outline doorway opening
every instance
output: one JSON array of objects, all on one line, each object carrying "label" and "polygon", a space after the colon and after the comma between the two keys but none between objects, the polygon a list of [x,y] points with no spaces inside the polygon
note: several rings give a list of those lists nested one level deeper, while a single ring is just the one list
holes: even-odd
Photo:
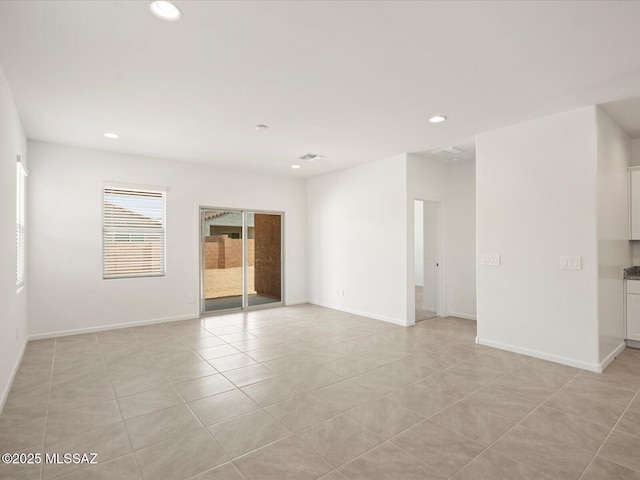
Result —
[{"label": "doorway opening", "polygon": [[283,212],[263,212],[200,207],[200,273],[201,281],[200,296],[201,314],[273,306],[283,305],[283,283],[282,279],[283,263],[282,246]]},{"label": "doorway opening", "polygon": [[414,246],[415,250],[414,255],[415,320],[416,322],[443,315],[442,311],[441,258],[441,202],[425,200],[414,200],[414,231],[415,237]]}]

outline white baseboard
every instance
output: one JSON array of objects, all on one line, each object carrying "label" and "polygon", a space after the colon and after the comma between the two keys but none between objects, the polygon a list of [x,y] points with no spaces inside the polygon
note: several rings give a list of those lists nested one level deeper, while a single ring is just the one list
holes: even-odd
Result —
[{"label": "white baseboard", "polygon": [[518,353],[541,359],[582,369],[599,373],[601,373],[600,364],[596,363],[589,363],[549,353],[503,343],[477,337],[476,338],[476,343],[487,346],[516,353]]},{"label": "white baseboard", "polygon": [[383,316],[341,306],[318,301],[309,301],[308,303],[319,306],[345,312],[386,322],[398,325],[404,326],[408,326],[406,322],[402,320],[390,317]]},{"label": "white baseboard", "polygon": [[140,321],[124,323],[105,325],[94,327],[56,331],[29,335],[28,339],[31,340],[43,339],[97,332],[117,329],[163,323],[167,323],[177,321],[196,319],[200,317],[198,315],[190,314],[186,315],[160,318]]},{"label": "white baseboard", "polygon": [[451,316],[470,320],[477,321],[477,316],[475,315],[461,313],[453,312],[449,312],[445,315],[447,316]]},{"label": "white baseboard", "polygon": [[603,361],[598,364],[598,368],[599,368],[598,372],[603,372],[606,367],[626,348],[626,344],[625,344],[624,339],[621,344],[612,351]]},{"label": "white baseboard", "polygon": [[0,415],[3,410],[11,388],[20,365],[28,342],[28,338],[25,338],[12,370],[11,374],[5,387],[0,398]]}]

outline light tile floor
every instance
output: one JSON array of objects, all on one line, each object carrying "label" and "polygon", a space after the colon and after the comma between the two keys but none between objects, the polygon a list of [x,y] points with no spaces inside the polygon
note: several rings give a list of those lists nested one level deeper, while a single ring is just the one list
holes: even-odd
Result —
[{"label": "light tile floor", "polygon": [[457,480],[543,479],[640,480],[640,351],[626,349],[602,375],[475,345],[475,322],[454,318],[436,318],[405,328],[318,307],[304,305],[30,342],[0,420],[0,452],[63,453],[98,452],[98,465],[0,465],[1,479],[40,479],[269,480],[401,480],[451,478]]}]

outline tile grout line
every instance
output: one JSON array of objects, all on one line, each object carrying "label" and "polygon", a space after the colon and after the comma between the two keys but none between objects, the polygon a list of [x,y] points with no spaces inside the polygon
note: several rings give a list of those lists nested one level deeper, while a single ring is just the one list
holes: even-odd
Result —
[{"label": "tile grout line", "polygon": [[[96,344],[98,346],[98,350],[103,361],[104,363],[104,357],[100,348],[100,344],[97,337],[97,333],[90,333],[88,334],[81,334],[84,335],[91,335],[95,336]],[[66,475],[69,473],[61,472],[57,474],[55,474],[52,478],[51,476],[52,480],[56,480],[54,479],[63,476],[61,475]],[[94,429],[92,429],[81,433],[87,433],[92,431],[104,427],[98,427]],[[81,471],[88,467],[82,467],[71,471]],[[124,455],[120,455],[116,457],[113,458],[119,458]],[[56,341],[56,349],[55,349],[57,352],[57,338]],[[44,475],[44,465],[43,467],[43,477]],[[114,401],[115,399],[115,392],[114,394]],[[60,411],[64,413],[65,410]],[[105,369],[106,367],[106,361],[105,363]],[[111,385],[111,381],[109,377],[110,383]],[[113,391],[113,386],[111,386],[111,387]],[[54,368],[55,366],[55,361],[54,363]],[[108,368],[107,370],[107,375],[108,373]],[[50,400],[48,403],[50,404]],[[70,411],[70,408],[69,410],[66,411]]]},{"label": "tile grout line", "polygon": [[[53,370],[55,366],[55,354],[57,347],[58,340],[54,338],[54,351],[52,357],[51,364],[51,368],[50,379],[52,380],[53,375]],[[46,427],[48,419],[50,406],[50,398],[52,387],[52,381],[51,381],[49,389],[49,397],[47,403],[47,411],[45,417],[45,438],[46,436]],[[101,344],[97,340],[96,332],[91,335],[96,340],[96,344],[100,350],[101,356],[105,365],[107,365],[101,348]],[[107,369],[107,373],[110,380],[112,391],[114,390],[113,386],[113,382],[108,368]],[[134,338],[139,336],[132,331]],[[116,403],[119,408],[119,402],[117,401],[117,397],[115,397]],[[40,476],[41,478],[43,474],[41,466]],[[122,418],[122,412],[120,408],[119,410]],[[130,436],[128,441],[131,443]],[[131,330],[129,327],[127,330]],[[317,348],[322,348],[321,346]]]},{"label": "tile grout line", "polygon": [[[373,369],[371,369],[371,371],[375,370],[377,368],[381,368],[386,365],[388,365],[395,362],[391,362],[384,365],[382,365]],[[311,395],[315,398],[318,399],[309,391],[304,391],[304,393]],[[310,425],[307,427],[304,428],[309,428],[312,426],[322,422],[318,422],[311,425]],[[383,394],[376,397],[378,398],[386,395],[387,394]],[[460,363],[461,363],[469,359],[464,359],[466,360],[460,360],[459,364]],[[344,412],[338,412],[337,416],[343,413]],[[324,403],[319,398],[318,400],[322,403]],[[326,421],[330,419],[326,419],[322,421]],[[437,351],[439,349],[437,349],[433,351]],[[334,417],[336,416],[332,417],[330,418],[336,418]],[[364,352],[359,352],[362,353],[366,353]],[[317,365],[321,365],[323,364],[319,364]],[[255,383],[259,383],[261,382],[257,382]],[[185,403],[189,403],[187,402],[185,401]],[[296,435],[295,433],[292,435]],[[356,354],[355,354],[353,355],[358,355]],[[238,418],[236,417],[235,417],[233,418]],[[345,379],[341,380],[342,381]],[[210,331],[209,333],[211,333]],[[374,333],[373,335],[375,335]],[[135,336],[137,336],[136,334]],[[320,348],[322,348],[321,346]],[[324,363],[326,363],[325,361]],[[364,388],[366,388],[365,386]],[[268,413],[267,411],[266,413]],[[373,433],[375,433],[374,431]],[[405,356],[406,358],[406,355]]]},{"label": "tile grout line", "polygon": [[[490,444],[473,459],[456,472],[457,474],[476,458],[489,450],[494,445],[518,426],[537,411],[540,407],[544,406],[545,402],[550,398],[558,391],[579,375],[578,371],[575,375],[567,380],[552,393],[543,400],[530,412],[517,422],[494,441]],[[539,471],[532,467],[506,455],[500,454],[501,455],[512,460],[519,464],[523,465],[528,468],[548,477],[553,478],[551,476]],[[497,377],[500,378],[511,373],[509,372]],[[466,396],[472,395],[470,394]]]},{"label": "tile grout line", "polygon": [[[555,392],[546,398],[528,414],[521,419],[494,441],[487,446],[468,436],[462,433],[458,432],[436,422],[433,422],[444,428],[454,433],[485,447],[484,449],[466,463],[451,476],[451,478],[456,475],[472,462],[491,448],[496,443],[505,436],[512,430],[541,407],[547,399],[551,397]],[[482,388],[486,388],[486,384],[454,402],[450,405],[425,418],[423,421],[432,421],[431,418],[454,405],[462,402],[468,397]],[[549,476],[517,460],[507,456],[500,454],[511,460],[543,475]],[[428,463],[424,462],[398,445],[393,444],[421,462],[431,467]],[[389,441],[391,441],[416,425],[413,426],[406,429],[390,438]],[[557,389],[558,390],[568,383],[580,373],[578,372]],[[492,381],[494,381],[506,375],[509,375],[513,370],[504,373]],[[486,412],[497,415],[479,407],[474,407]],[[515,368],[520,368],[521,365]]]},{"label": "tile grout line", "polygon": [[[182,395],[179,391],[176,390],[178,394],[183,400],[185,405],[191,414],[196,420],[215,444],[220,450],[227,461],[231,461],[224,450],[210,432],[193,410],[190,405]],[[162,369],[156,359],[150,356],[151,360],[160,371],[162,371]],[[170,332],[169,333],[175,340],[171,341],[177,341],[182,344],[177,336]],[[163,440],[144,447],[143,448],[149,447],[153,445],[157,445],[167,440]],[[191,434],[198,430],[193,430],[183,434],[186,435]],[[196,473],[194,476],[198,475],[205,472],[209,470],[209,469]],[[222,463],[211,468],[216,468],[221,465],[228,463],[226,461]],[[195,352],[197,354],[194,349],[189,346],[187,346],[190,350]],[[220,338],[211,332],[207,332],[215,336],[213,337]],[[162,376],[166,378],[166,376],[163,371],[162,375]],[[173,382],[169,381],[169,384],[173,386]],[[207,361],[203,357],[203,361]],[[213,367],[215,371],[215,367],[211,366]],[[202,378],[201,376],[197,378]],[[206,396],[202,398],[207,398]],[[155,411],[151,413],[156,413]],[[135,456],[135,449],[134,454]],[[137,462],[137,455],[136,460]],[[217,373],[220,374],[220,372]]]},{"label": "tile grout line", "polygon": [[[382,394],[369,401],[355,407],[332,417],[328,419],[315,423],[305,428],[306,429],[337,417],[338,416],[343,415],[347,418],[355,422],[363,428],[368,431],[374,434],[378,437],[383,439],[384,441],[374,446],[350,460],[341,465],[335,469],[336,471],[364,456],[382,445],[386,443],[390,443],[394,446],[398,448],[412,457],[422,464],[428,467],[439,474],[441,473],[433,467],[427,463],[416,457],[412,454],[393,442],[392,440],[408,430],[409,430],[417,425],[426,421],[433,416],[445,410],[451,406],[461,401],[465,398],[473,393],[483,387],[481,387],[466,395],[462,398],[447,406],[431,415],[427,417],[403,406],[398,404],[401,408],[405,408],[405,409],[422,417],[422,420],[415,424],[399,432],[391,437],[387,439],[383,437],[377,433],[371,430],[365,425],[358,421],[346,415],[348,411],[350,411],[360,407],[366,404],[377,400],[391,394],[396,390]],[[440,371],[432,374],[421,378],[413,382],[408,383],[408,384],[401,388],[414,384],[421,381],[430,376],[442,372]],[[464,362],[468,360],[473,357],[470,357],[455,364],[454,364],[446,368],[450,368]],[[475,442],[479,443],[474,440],[462,434],[459,434]],[[451,430],[446,427],[442,428],[446,428],[454,433],[458,433]],[[474,460],[472,459],[469,463]],[[392,400],[395,404],[396,402]],[[479,455],[483,453],[482,451]],[[439,392],[438,393],[445,395]],[[476,456],[474,459],[478,457]],[[465,467],[463,466],[461,469]]]},{"label": "tile grout line", "polygon": [[[247,480],[232,462],[231,458],[228,456],[226,452],[212,434],[209,429],[202,421],[193,410],[191,407],[190,403],[184,398],[180,392],[176,390],[179,396],[183,399],[184,403],[184,404],[188,409],[192,415],[200,425],[206,432],[207,434],[218,448],[219,448],[223,455],[226,460],[226,461],[212,467],[211,469],[215,469],[227,463],[232,463],[233,467],[243,479]],[[205,471],[199,472],[194,475],[190,477],[186,477],[189,478],[194,477],[199,475],[210,470],[210,469],[206,469]],[[201,328],[209,333],[211,333],[216,338],[220,338],[202,327],[199,328]],[[188,349],[189,348],[197,354],[194,349],[190,346],[187,345]],[[235,388],[239,391],[241,391],[239,387],[235,386],[235,384],[233,384]],[[221,372],[220,372],[212,366],[217,373],[221,375]],[[206,359],[203,359],[204,361],[208,363]],[[169,382],[172,384],[173,386],[173,382]],[[204,378],[202,377],[196,377],[199,378]],[[243,391],[242,393],[246,396]],[[222,393],[226,393],[224,392],[219,392]],[[234,390],[230,390],[228,391],[232,391]],[[208,397],[204,397],[202,398],[206,398]],[[180,341],[179,339],[176,340]],[[249,398],[248,395],[247,398]],[[196,399],[199,400],[201,399]],[[233,417],[236,418],[238,417]],[[160,443],[162,442],[157,442]]]},{"label": "tile grout line", "polygon": [[[278,439],[251,450],[240,455],[228,461],[232,464],[236,471],[238,471],[243,478],[245,478],[239,470],[234,462],[238,459],[248,455],[257,451],[268,447],[276,443],[289,438],[293,438],[300,442],[317,456],[324,462],[332,468],[332,470],[323,475],[323,476],[338,470],[334,466],[330,464],[312,448],[305,442],[301,440],[299,436],[299,432],[295,432],[291,430],[285,425],[277,418],[267,411],[265,407],[259,404],[254,400],[246,393],[241,389],[243,388],[262,383],[269,381],[271,379],[266,379],[261,381],[246,385],[242,387],[239,387],[234,384],[234,386],[246,396],[260,407],[259,410],[253,411],[261,411],[269,416],[275,420],[279,424],[289,432],[289,435]],[[301,393],[296,395],[293,395],[271,405],[270,406],[282,403],[296,396],[309,395],[311,396],[322,404],[328,407],[334,409],[329,405],[328,405],[320,399],[313,395],[311,391],[307,391],[301,388]],[[303,429],[299,431],[305,430],[325,421],[335,418],[344,412],[337,412],[339,413],[327,419],[325,419],[307,426]],[[259,363],[256,365],[261,365],[272,370],[262,362],[259,361],[252,357],[246,352],[240,352],[248,356]],[[218,423],[219,424],[236,419],[244,415],[248,415],[254,412],[249,412]],[[282,377],[286,377],[281,372],[277,372],[273,371],[278,375],[272,378]],[[333,385],[334,383],[338,383],[346,379],[341,376],[337,374],[341,379],[341,380],[325,386]],[[269,360],[276,360],[281,358],[285,358],[292,355],[285,355],[285,356]],[[311,365],[310,367],[319,366],[322,364]],[[211,436],[213,437],[211,433],[207,427],[205,427]],[[328,348],[326,347],[317,347],[320,348]],[[270,348],[268,346],[264,348]],[[288,372],[289,375],[292,372]],[[207,330],[210,334],[211,332]],[[277,344],[276,346],[282,344]],[[224,372],[220,372],[221,374]]]},{"label": "tile grout line", "polygon": [[[109,380],[114,396],[114,398],[122,419],[122,423],[129,442],[135,463],[139,478],[142,479],[142,471],[140,467],[130,435],[126,425],[125,421],[115,389],[113,385],[113,380],[105,358],[102,348],[96,333],[96,339],[98,344],[98,348],[106,369]],[[132,334],[135,338],[136,336],[132,330]]]},{"label": "tile grout line", "polygon": [[[422,419],[416,424],[396,434],[388,439],[385,439],[369,429],[365,426],[356,421],[362,428],[374,434],[383,440],[382,443],[378,444],[360,455],[345,463],[339,467],[334,467],[331,464],[332,470],[326,474],[333,472],[339,472],[338,468],[341,468],[382,445],[388,442],[410,455],[422,464],[432,468],[428,463],[422,461],[397,445],[393,444],[393,439],[419,424],[430,419],[434,416],[451,407],[452,406],[464,401],[477,392],[482,389],[490,388],[489,384],[498,379],[510,374],[518,368],[525,365],[535,359],[529,359],[528,361],[512,370],[503,373],[488,383],[482,384],[477,388],[471,392],[456,400],[451,404],[446,407],[431,414],[430,416],[426,417],[411,409],[400,405],[401,407],[418,414]],[[524,421],[531,415],[532,415],[542,406],[569,416],[574,417],[589,422],[599,424],[583,418],[546,405],[545,402],[555,395],[570,382],[580,375],[580,372],[578,372],[543,400],[530,412],[518,421],[493,442],[482,450],[479,454],[474,457],[461,468],[452,475],[456,475],[470,463],[490,449],[492,446]],[[436,374],[445,372],[452,369],[458,365],[469,362],[474,358],[483,356],[494,350],[490,349],[484,352],[482,351],[476,354],[461,360],[441,370],[437,370],[430,374],[408,383],[400,387],[395,388],[388,392],[381,394],[376,393],[368,387],[357,384],[362,388],[368,390],[377,395],[377,396],[370,400],[370,401],[374,401],[380,398],[388,396],[411,385],[416,385],[420,382],[429,377]],[[367,353],[375,352],[375,347],[359,352],[346,355],[331,348],[333,346],[351,342],[356,342],[363,339],[380,335],[385,332],[375,332],[343,342],[318,345],[314,345],[309,351],[327,349],[344,356],[340,358],[349,358]],[[342,411],[336,408],[336,414],[330,417],[307,426],[298,432],[291,432],[291,434],[287,436],[264,445],[258,448],[245,453],[237,458],[247,455],[255,451],[273,444],[284,439],[293,437],[300,440],[299,433],[309,428],[312,428],[317,425],[324,422],[329,421],[339,416],[344,415],[349,411],[359,407],[369,402],[369,401],[364,403],[346,411]],[[311,322],[312,318],[310,315],[309,318],[299,319],[288,318],[274,324],[268,324],[271,322],[267,322],[260,328],[266,330],[271,327],[280,327],[285,331],[292,331],[296,324],[305,329],[308,327],[307,323]],[[640,394],[640,390],[636,390],[636,392],[624,411],[618,418],[616,423],[600,446],[597,452],[593,456],[591,460],[587,465],[580,478],[581,478],[597,456],[602,448],[624,415],[629,409],[635,398]],[[420,345],[420,343],[406,346],[412,350],[405,350],[401,352],[403,356],[401,358],[375,367],[362,373],[363,374],[369,373],[387,367],[408,357],[411,355],[419,355],[420,353],[414,351],[415,347]],[[342,377],[342,375],[336,374],[340,379],[335,382],[316,388],[313,390],[303,390],[299,395],[309,395],[318,401],[322,404],[327,405],[326,403],[312,393],[318,389],[327,387],[343,381],[351,381],[352,378],[359,375],[348,377]],[[47,408],[45,424],[45,445],[46,443],[46,426],[48,423],[52,388],[53,370],[55,366],[55,356],[57,349],[57,341],[55,338],[54,351],[52,362],[51,381],[49,392],[49,397],[47,403]],[[272,417],[274,416],[265,410],[267,409],[256,402],[247,394],[241,389],[243,388],[263,383],[270,379],[265,379],[240,387],[234,384],[235,390],[239,390],[259,407],[255,412],[261,411]],[[179,395],[187,406],[189,410],[199,423],[201,427],[205,428],[210,436],[218,446],[220,446],[209,430],[195,414],[186,400],[185,400],[180,393]],[[200,323],[193,325],[198,325],[200,329],[205,331],[210,334],[236,349],[239,353],[250,356],[247,352],[239,350],[230,343],[216,335],[202,326],[202,319],[199,319]],[[456,346],[465,347],[457,342],[448,342],[447,344],[426,352],[425,353],[443,352],[447,349]],[[180,339],[181,337],[163,325],[164,329],[174,339],[166,341],[172,343],[176,341],[181,344],[184,344]],[[297,337],[287,337],[283,342],[273,346],[286,345],[295,342]],[[227,324],[235,328],[248,333],[251,335],[250,331],[226,320],[222,320]],[[216,468],[227,463],[231,463],[236,471],[242,476],[233,462],[222,449],[225,457],[230,460],[212,468]],[[164,371],[160,366],[159,360],[148,355],[156,367],[160,368],[161,374],[165,377]],[[318,367],[335,374],[336,373],[324,367],[325,364],[330,362],[321,362],[311,365],[314,367]],[[502,418],[506,418],[499,414],[492,412],[481,407],[472,405],[474,408],[478,408],[480,410]],[[309,445],[302,441],[302,443],[328,464],[328,463],[321,455],[317,453]],[[127,433],[137,465],[137,458],[127,429],[125,423],[125,429]],[[444,426],[442,427],[471,440],[477,443],[477,441],[463,434],[454,431]],[[223,423],[254,412],[248,412],[247,413],[241,414],[219,423]],[[402,347],[402,339],[393,341],[399,344],[393,348],[398,349]],[[497,390],[501,393],[508,396],[516,398],[522,398],[515,395]],[[117,396],[115,399],[119,409],[121,417],[124,423],[124,416],[123,418],[119,403]],[[109,370],[109,369],[107,369],[111,383],[111,387],[115,394],[115,391]],[[425,385],[425,387],[447,397],[449,396]],[[194,352],[199,356],[195,348],[190,345],[186,345],[190,350]],[[275,371],[276,377],[287,377],[280,372]],[[261,362],[256,363],[271,370],[271,368]],[[100,351],[103,361],[106,363],[101,347]],[[276,359],[285,358],[293,356],[294,354],[276,358]],[[516,460],[510,459],[518,463],[527,466],[527,468],[532,468]],[[162,342],[150,342],[151,345],[164,343]],[[258,339],[262,338],[267,339],[271,336],[264,337],[254,336]],[[213,367],[214,371],[218,374],[224,374],[222,373]],[[41,468],[40,476],[43,477],[44,473],[43,469]],[[147,343],[141,344],[146,351]],[[398,329],[389,329],[389,331],[399,331],[399,327]],[[429,349],[430,345],[424,345],[425,349]],[[217,394],[204,396],[203,398],[206,398]],[[278,419],[274,417],[279,424],[282,424]],[[456,376],[455,372],[449,372],[451,374]],[[290,430],[283,425],[283,426],[288,432]],[[141,474],[138,464],[138,473]],[[175,385],[170,380],[170,385]],[[210,365],[206,359],[202,360],[206,362]],[[99,348],[102,345],[98,342]],[[231,335],[231,333],[222,335]],[[355,331],[357,327],[353,327]],[[271,348],[267,346],[263,348]],[[346,417],[353,421],[350,417]],[[400,351],[398,350],[390,350],[393,351]],[[283,401],[289,400],[287,398]],[[136,337],[138,336],[133,332]],[[225,379],[227,377],[223,375]],[[465,377],[459,377],[463,379]]]},{"label": "tile grout line", "polygon": [[[133,446],[129,432],[126,426],[126,422],[122,413],[119,403],[118,397],[116,395],[116,402],[120,411],[121,415],[123,419],[123,423],[128,437],[140,476],[142,478],[142,472],[140,468],[136,453],[135,454],[136,450]],[[190,407],[188,403],[176,389],[176,392],[183,402],[183,405],[187,407],[189,411],[204,430],[211,436],[210,433]],[[166,379],[166,376],[162,370],[159,363],[151,356],[148,353],[144,345],[146,344],[138,342],[149,358],[152,361],[157,369],[162,372],[162,376]],[[153,414],[170,409],[176,406],[172,406],[170,407],[164,408],[145,414],[136,416],[131,418],[138,418],[147,415]],[[182,344],[177,336],[172,333],[173,332],[167,331],[174,339],[168,341],[165,343],[177,341]],[[154,390],[155,388],[150,389],[120,398],[124,398],[135,395],[148,392]],[[150,447],[154,445],[157,445],[165,441],[166,439],[145,446],[139,449]],[[174,383],[167,379],[169,381],[169,385],[175,390]],[[185,435],[193,433],[198,430],[192,430],[185,433]],[[131,333],[133,333],[134,337],[138,336],[135,331]],[[226,453],[221,449],[221,450],[227,459]],[[216,440],[212,438],[215,443],[219,446]],[[199,472],[195,475],[198,475],[203,472]],[[160,342],[161,344],[166,342]],[[115,394],[115,388],[114,390],[114,396]],[[166,327],[164,329],[168,330]],[[192,347],[187,346],[188,348]],[[217,466],[212,468],[216,468]]]},{"label": "tile grout line", "polygon": [[[58,347],[58,340],[56,337],[54,340],[54,347],[53,351],[51,369],[50,384],[48,396],[47,401],[47,406],[45,424],[45,429],[43,443],[43,452],[46,456],[47,435],[49,415],[51,398],[51,394],[53,385],[53,380],[57,349]],[[43,479],[44,475],[44,462],[40,469],[40,478]]]},{"label": "tile grout line", "polygon": [[[584,475],[604,446],[614,432],[616,428],[635,400],[636,398],[640,398],[640,389],[632,398],[625,409],[609,432],[607,436],[602,443],[598,449],[594,454],[589,462],[581,474],[578,480],[582,479]],[[627,467],[623,465],[620,466],[627,468],[629,468],[634,471],[639,471],[634,468]],[[612,461],[605,457],[602,457],[607,460],[619,465],[617,462]]]},{"label": "tile grout line", "polygon": [[[333,419],[344,414],[346,412],[339,411],[334,415],[330,417],[311,424],[305,427],[301,431],[297,432],[292,431],[283,424],[276,418],[268,412],[266,410],[263,406],[258,404],[261,410],[265,413],[273,418],[279,423],[287,430],[291,433],[290,435],[261,446],[255,449],[249,451],[229,461],[235,466],[234,461],[245,456],[250,454],[256,451],[267,447],[278,442],[287,438],[291,438],[292,437],[299,441],[307,447],[311,451],[320,458],[331,467],[334,469],[329,472],[327,474],[334,471],[339,471],[334,466],[330,464],[312,448],[298,436],[300,432],[313,427],[319,424]],[[307,395],[311,396],[322,404],[330,408],[335,409],[332,406],[327,404],[323,401],[311,393],[313,391],[307,391],[301,388],[302,392],[297,396]],[[337,374],[335,375],[340,376],[341,380],[332,383],[318,388],[323,388],[345,380],[347,379]],[[367,427],[362,425],[358,422],[355,422],[359,425],[366,430],[372,433],[381,438],[376,432],[370,431]],[[289,400],[297,395],[292,396],[285,399],[280,402],[276,402],[274,405]],[[383,444],[388,440],[384,440],[382,443],[378,444],[374,447],[372,449],[375,448]],[[245,386],[255,385],[264,382],[258,382]],[[232,420],[238,418],[243,415],[240,415],[226,421]],[[267,368],[270,368],[261,362],[257,363],[264,366]],[[350,462],[346,462],[345,464],[341,465],[341,467],[345,465]],[[278,371],[278,376],[282,376]],[[320,348],[329,348],[327,347],[317,347]],[[359,353],[353,355],[355,355],[366,352],[361,352]],[[241,392],[244,393],[248,398],[248,396],[245,392]],[[317,364],[316,366],[321,366],[321,364]],[[361,455],[363,455],[369,451],[370,451],[371,449],[366,452]],[[328,370],[330,372],[335,374],[336,373]],[[286,357],[279,357],[284,359]],[[238,387],[239,391],[242,389]],[[382,395],[376,398],[376,399],[381,397]],[[356,459],[354,457],[351,461]],[[349,356],[345,356],[346,359]],[[218,423],[224,423],[223,421]],[[375,368],[371,370],[372,372]],[[256,403],[258,402],[253,401]],[[208,332],[211,333],[213,332]],[[374,335],[376,334],[371,334]],[[269,380],[264,380],[267,381]],[[362,387],[365,388],[367,387]]]},{"label": "tile grout line", "polygon": [[[386,439],[377,433],[371,430],[365,425],[362,424],[356,420],[346,415],[348,411],[350,411],[360,407],[366,404],[387,396],[402,388],[405,388],[410,385],[416,384],[421,381],[430,376],[435,375],[444,371],[450,368],[454,367],[471,359],[476,356],[482,355],[489,352],[484,352],[461,360],[458,362],[451,365],[445,369],[438,371],[426,376],[419,379],[413,382],[410,382],[404,386],[386,393],[381,394],[369,401],[343,412],[342,411],[332,417],[315,423],[306,427],[302,431],[324,422],[331,420],[343,414],[347,418],[355,422],[363,428],[368,431],[372,433],[378,437],[383,439],[383,442],[376,445],[350,460],[346,462],[339,467],[335,468],[336,472],[340,468],[341,468],[367,454],[373,450],[388,442],[395,446],[404,452],[408,454],[413,458],[414,458],[422,464],[439,473],[440,472],[427,463],[419,459],[399,446],[392,442],[392,440],[408,430],[425,421],[437,414],[445,410],[455,404],[461,401],[465,398],[478,390],[485,387],[484,385],[466,395],[460,399],[456,400],[455,402],[427,417],[419,413],[398,404],[401,408],[405,408],[405,409],[422,417],[422,420],[415,424],[399,432],[388,439]],[[456,344],[456,342],[452,342],[447,345],[432,351],[433,352],[449,347]],[[476,441],[462,434],[460,434],[451,430],[446,427],[442,428],[446,428],[454,433],[464,436],[469,439],[477,443]],[[381,368],[385,365],[375,368],[369,371],[374,371],[378,368]],[[502,376],[508,374],[506,373],[495,378],[497,379]],[[306,392],[315,397],[311,392]],[[348,380],[353,377],[349,377],[344,380]],[[446,396],[448,396],[440,392],[436,392]],[[469,463],[474,459],[478,457],[476,455]],[[478,456],[482,454],[485,451],[483,450]],[[532,360],[523,363],[523,365],[527,363]],[[360,386],[364,388],[368,390],[366,387]],[[297,432],[293,434],[297,436]],[[374,393],[378,393],[371,390]],[[396,402],[392,400],[395,404]],[[465,467],[463,466],[461,469]]]},{"label": "tile grout line", "polygon": [[[577,372],[574,376],[570,378],[557,388],[553,393],[548,396],[533,409],[530,413],[526,415],[521,419],[494,441],[489,445],[478,455],[475,458],[483,454],[490,449],[494,445],[518,426],[522,424],[525,420],[536,412],[540,407],[544,406],[545,402],[559,390],[566,385],[577,376],[581,372]],[[519,464],[521,464],[528,468],[546,476],[554,478],[542,472],[507,455],[499,454],[512,460]],[[456,474],[461,470],[465,468],[469,462],[459,470]],[[506,373],[500,377],[507,375]]]}]

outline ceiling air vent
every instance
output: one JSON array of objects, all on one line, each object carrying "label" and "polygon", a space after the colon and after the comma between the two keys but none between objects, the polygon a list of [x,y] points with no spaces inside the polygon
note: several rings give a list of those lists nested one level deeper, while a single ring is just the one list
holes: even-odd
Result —
[{"label": "ceiling air vent", "polygon": [[442,152],[452,155],[457,155],[465,152],[464,151],[464,150],[459,149],[452,146],[448,147],[446,147],[441,149]]},{"label": "ceiling air vent", "polygon": [[300,160],[311,161],[312,161],[323,158],[325,156],[311,153],[308,153],[299,157]]}]

